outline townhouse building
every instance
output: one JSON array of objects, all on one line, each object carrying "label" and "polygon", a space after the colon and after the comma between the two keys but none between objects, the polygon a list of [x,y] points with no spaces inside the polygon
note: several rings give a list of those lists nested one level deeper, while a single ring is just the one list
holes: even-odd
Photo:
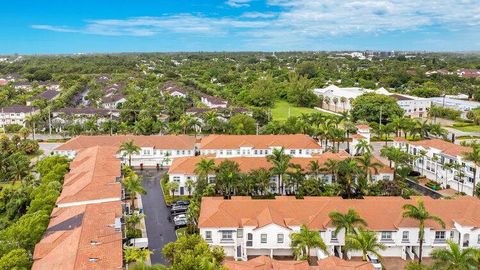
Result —
[{"label": "townhouse building", "polygon": [[124,237],[122,221],[124,192],[121,185],[121,163],[115,156],[115,147],[95,146],[80,150],[70,165],[70,171],[65,176],[62,191],[56,202],[56,208],[52,211],[49,225],[40,242],[36,244],[33,255],[33,264],[32,269],[36,270],[93,269],[123,269],[123,249],[122,242]]},{"label": "townhouse building", "polygon": [[115,109],[119,108],[122,104],[126,102],[127,99],[126,98],[124,94],[120,93],[116,93],[116,94],[109,95],[102,98],[102,107],[106,109]]},{"label": "townhouse building", "polygon": [[234,157],[264,157],[270,155],[274,149],[284,149],[284,153],[296,157],[310,157],[313,155],[322,153],[322,148],[319,143],[309,136],[301,134],[285,135],[223,135],[215,134],[204,137],[201,141],[200,146],[200,153],[203,155],[214,155],[217,157],[223,157],[227,158]]},{"label": "townhouse building", "polygon": [[335,236],[335,228],[329,217],[329,213],[336,211],[344,213],[353,208],[368,224],[367,229],[376,232],[378,241],[385,245],[386,249],[379,252],[382,257],[395,257],[410,261],[419,256],[419,222],[402,216],[404,204],[416,204],[421,199],[430,213],[439,217],[446,223],[444,228],[437,223],[430,221],[425,222],[425,240],[423,248],[423,256],[428,257],[435,248],[445,248],[449,239],[463,247],[480,248],[480,200],[465,196],[449,200],[433,199],[429,197],[413,197],[409,199],[398,197],[367,197],[363,199],[343,199],[339,197],[306,197],[300,200],[290,196],[283,196],[270,200],[260,200],[247,197],[233,197],[230,201],[217,197],[204,197],[202,201],[199,222],[200,235],[212,246],[220,246],[225,250],[226,256],[245,261],[254,256],[267,256],[271,257],[292,256],[291,235],[299,231],[302,225],[318,232],[327,246],[327,253],[315,248],[310,251],[311,255],[321,259],[328,256],[349,257],[358,257],[362,254],[357,251],[351,251],[346,254],[341,253],[345,244],[345,233],[343,229]]},{"label": "townhouse building", "polygon": [[[121,135],[113,136],[78,136],[70,140],[64,144],[53,150],[54,154],[63,155],[73,159],[79,150],[94,146],[111,146],[118,149],[123,142],[132,141],[141,148],[140,153],[132,155],[132,166],[158,167],[169,166],[173,160],[179,157],[194,156],[196,152],[196,145],[197,139],[192,136],[181,135],[147,136]],[[116,157],[124,163],[128,163],[128,157],[124,152],[116,153]]]},{"label": "townhouse building", "polygon": [[[191,157],[178,158],[173,161],[168,171],[169,177],[169,181],[173,181],[179,183],[178,194],[183,195],[187,194],[188,190],[186,184],[188,180],[197,181],[198,175],[196,172],[196,165],[203,159],[213,159],[217,166],[222,162],[226,160],[234,161],[238,164],[241,173],[248,173],[254,170],[261,169],[271,169],[273,166],[266,157],[225,157],[219,158],[212,156],[195,156]],[[322,171],[319,175],[310,172],[310,162],[317,162],[321,168],[325,168],[325,163],[329,160],[333,160],[340,161],[350,157],[348,153],[342,151],[338,153],[327,152],[322,154],[314,155],[310,157],[295,157],[291,158],[290,163],[299,166],[306,174],[306,178],[312,178],[321,179],[324,183],[329,184],[335,182],[334,175],[328,171]],[[376,171],[372,170],[371,175],[372,181],[385,180],[393,180],[393,170],[385,166],[383,166]],[[270,193],[277,194],[281,193],[280,188],[281,184],[278,175],[272,175],[270,178]],[[208,175],[208,182],[211,184],[215,183],[215,171]],[[295,192],[294,187],[286,186],[283,192],[289,194]]]},{"label": "townhouse building", "polygon": [[391,94],[390,96],[396,99],[398,104],[404,111],[406,116],[409,116],[419,118],[428,117],[428,109],[431,107],[432,101],[426,98],[421,98],[408,95],[400,94]]},{"label": "townhouse building", "polygon": [[478,183],[478,176],[473,175],[475,164],[464,159],[463,155],[472,149],[469,147],[459,145],[439,139],[423,140],[411,142],[401,138],[395,138],[393,142],[395,147],[399,148],[415,156],[416,156],[412,164],[414,169],[429,179],[437,182],[441,184],[442,188],[450,188],[471,195],[474,189],[474,183]]},{"label": "townhouse building", "polygon": [[34,107],[19,105],[14,105],[0,108],[0,127],[4,127],[8,125],[16,124],[20,125],[24,127],[26,124],[26,120],[31,116],[39,113],[40,111],[38,108]]},{"label": "townhouse building", "polygon": [[228,101],[225,100],[220,98],[204,94],[201,94],[200,96],[200,100],[203,104],[209,108],[227,108],[228,104]]},{"label": "townhouse building", "polygon": [[60,94],[60,93],[58,90],[54,89],[48,89],[34,96],[26,101],[26,105],[28,106],[32,106],[32,103],[37,100],[44,100],[48,102],[49,102],[57,98]]}]

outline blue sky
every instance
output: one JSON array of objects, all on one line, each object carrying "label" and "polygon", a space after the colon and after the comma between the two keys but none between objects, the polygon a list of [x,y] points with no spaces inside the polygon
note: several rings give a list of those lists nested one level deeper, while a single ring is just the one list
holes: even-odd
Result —
[{"label": "blue sky", "polygon": [[171,0],[62,0],[4,1],[0,13],[0,54],[21,53],[133,52],[168,51],[253,51],[320,50],[360,50],[365,49],[388,50],[470,51],[480,51],[480,6],[478,0],[431,0],[427,1],[397,0],[384,1],[380,0]]}]

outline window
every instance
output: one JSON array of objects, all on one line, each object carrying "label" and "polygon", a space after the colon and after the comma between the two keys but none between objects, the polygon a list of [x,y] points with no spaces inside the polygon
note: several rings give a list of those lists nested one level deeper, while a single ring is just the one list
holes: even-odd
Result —
[{"label": "window", "polygon": [[438,240],[444,240],[446,235],[445,236],[445,231],[436,231],[435,234],[435,239]]},{"label": "window", "polygon": [[178,182],[180,182],[180,177],[178,176],[174,176],[173,179],[173,181]]},{"label": "window", "polygon": [[[450,238],[453,239],[454,237],[454,231],[450,231]],[[480,235],[479,236],[480,238]]]},{"label": "window", "polygon": [[331,240],[333,241],[337,241],[338,239],[337,238],[337,234],[336,236],[334,231],[332,231],[331,234]]},{"label": "window", "polygon": [[222,240],[231,240],[233,239],[232,232],[233,231],[223,231],[221,232],[222,234]]},{"label": "window", "polygon": [[277,243],[284,243],[284,234],[277,234]]},{"label": "window", "polygon": [[402,236],[402,241],[409,241],[409,231],[403,231]]},{"label": "window", "polygon": [[298,150],[299,154],[302,154],[302,149],[300,149]]},{"label": "window", "polygon": [[210,231],[205,231],[205,238],[207,241],[212,240],[212,232]]},{"label": "window", "polygon": [[385,231],[381,232],[381,240],[388,241],[388,240],[392,240],[392,232],[388,231]]},{"label": "window", "polygon": [[258,150],[254,150],[254,154],[257,155],[258,154]]},{"label": "window", "polygon": [[290,153],[291,155],[295,155],[295,150],[293,149],[289,151],[291,152]]},{"label": "window", "polygon": [[261,234],[261,243],[267,243],[267,234]]},{"label": "window", "polygon": [[232,155],[232,151],[231,150],[227,150],[226,153],[226,155]]},{"label": "window", "polygon": [[480,233],[478,236],[477,243],[480,244]]},{"label": "window", "polygon": [[243,238],[243,229],[237,229],[237,238]]}]

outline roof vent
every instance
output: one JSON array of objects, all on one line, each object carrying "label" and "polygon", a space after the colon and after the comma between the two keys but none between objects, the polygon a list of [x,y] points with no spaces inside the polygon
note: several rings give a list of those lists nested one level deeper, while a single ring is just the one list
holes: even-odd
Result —
[{"label": "roof vent", "polygon": [[92,245],[98,245],[102,243],[100,242],[95,240],[91,240],[90,243]]},{"label": "roof vent", "polygon": [[90,263],[91,262],[95,262],[99,261],[99,258],[92,258],[92,257],[88,259]]}]

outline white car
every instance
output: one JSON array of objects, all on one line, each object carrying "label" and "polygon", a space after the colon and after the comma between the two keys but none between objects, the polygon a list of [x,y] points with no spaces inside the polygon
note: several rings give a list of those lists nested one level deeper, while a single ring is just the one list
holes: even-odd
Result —
[{"label": "white car", "polygon": [[186,215],[184,214],[179,214],[181,215],[174,216],[173,221],[175,222],[181,220],[186,220]]},{"label": "white car", "polygon": [[367,254],[367,259],[373,266],[375,270],[382,270],[383,268],[381,263],[377,256],[373,254]]}]

